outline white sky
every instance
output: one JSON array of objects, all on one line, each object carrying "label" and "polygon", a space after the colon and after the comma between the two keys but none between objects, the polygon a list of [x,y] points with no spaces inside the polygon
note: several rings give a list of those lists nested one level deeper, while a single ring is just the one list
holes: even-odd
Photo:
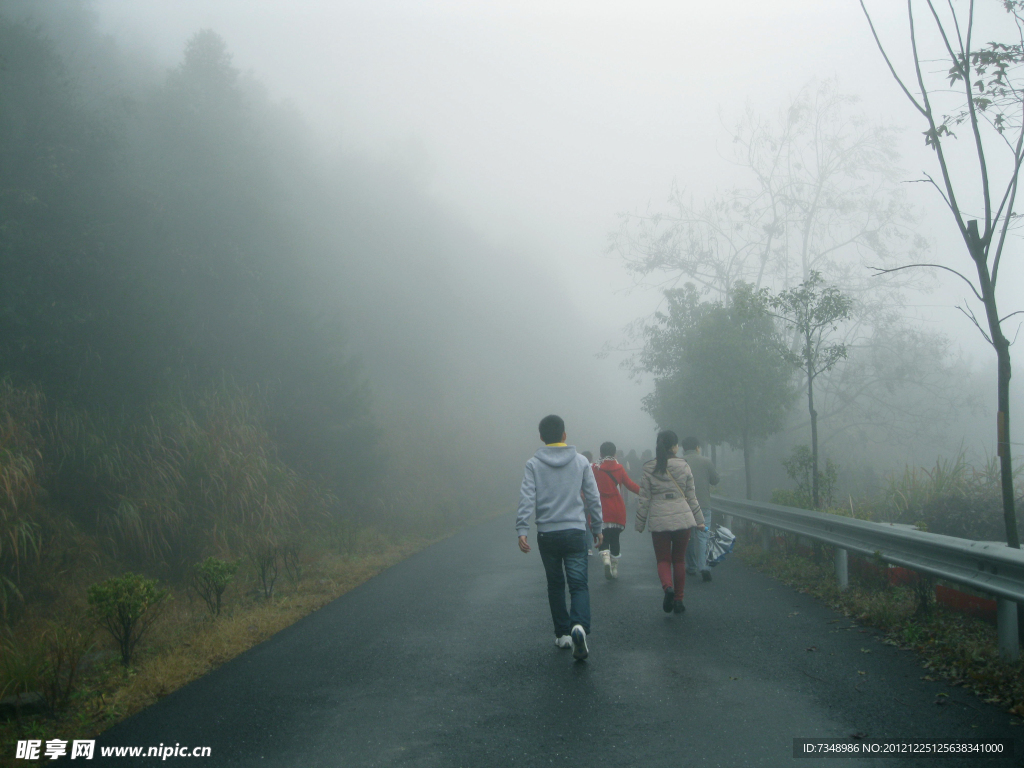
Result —
[{"label": "white sky", "polygon": [[[838,77],[842,90],[861,96],[868,114],[907,127],[904,164],[911,179],[933,162],[921,140],[922,127],[885,68],[856,0],[738,0],[727,2],[602,2],[329,0],[96,0],[101,26],[125,43],[143,48],[169,66],[178,62],[186,39],[200,28],[213,28],[226,39],[238,67],[252,70],[276,98],[292,100],[330,145],[381,158],[399,157],[417,169],[431,194],[490,240],[536,256],[563,280],[567,297],[588,321],[596,351],[602,338],[614,340],[624,324],[653,310],[658,295],[649,289],[622,295],[630,279],[604,248],[620,212],[662,206],[673,179],[699,195],[725,185],[730,166],[723,158],[721,112],[729,123],[747,103],[766,113],[779,108],[811,78]],[[950,308],[963,294],[951,277],[938,292],[921,300],[928,320],[977,350],[979,363],[990,359],[964,320]],[[640,390],[606,360],[607,375],[624,400],[620,428],[632,441],[649,440],[651,422],[639,412]],[[906,63],[903,5],[889,0],[872,0],[868,5],[902,63]],[[915,198],[935,210],[933,235],[939,243],[951,242],[935,196],[915,188]],[[964,267],[963,255],[955,251],[936,257]]]}]

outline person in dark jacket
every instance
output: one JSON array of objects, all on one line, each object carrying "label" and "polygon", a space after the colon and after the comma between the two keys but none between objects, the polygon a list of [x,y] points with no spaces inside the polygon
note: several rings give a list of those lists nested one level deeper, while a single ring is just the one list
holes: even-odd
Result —
[{"label": "person in dark jacket", "polygon": [[627,522],[626,507],[619,486],[624,486],[634,494],[639,494],[639,486],[631,479],[623,466],[615,459],[616,445],[609,441],[600,446],[602,461],[592,466],[601,497],[603,528],[602,526],[603,542],[599,547],[606,578],[618,578],[618,564],[621,554],[619,537]]},{"label": "person in dark jacket", "polygon": [[643,532],[645,525],[649,525],[656,556],[658,573],[664,592],[662,607],[665,612],[684,613],[683,597],[685,582],[685,554],[692,529],[704,527],[704,518],[694,491],[693,475],[686,461],[677,457],[678,439],[674,432],[666,430],[658,433],[656,445],[656,458],[645,465],[640,485],[640,501],[635,527],[638,532]]},{"label": "person in dark jacket", "polygon": [[710,507],[710,487],[718,484],[720,479],[716,468],[710,459],[702,455],[699,441],[696,437],[688,436],[682,440],[683,457],[689,465],[694,478],[695,494],[705,518],[705,529],[696,531],[689,542],[687,554],[687,574],[694,575],[699,571],[704,582],[710,582],[712,578],[710,569],[707,563],[707,549],[710,528],[713,524],[713,516]]},{"label": "person in dark jacket", "polygon": [[[516,521],[519,548],[524,554],[531,551],[528,539],[531,516],[535,519],[539,549],[547,580],[549,606],[554,626],[556,647],[573,649],[574,659],[586,659],[589,653],[586,639],[591,627],[591,618],[588,585],[588,548],[587,517],[595,545],[600,545],[602,524],[600,497],[590,463],[571,446],[567,445],[564,421],[556,415],[549,415],[540,421],[539,430],[543,446],[526,462]],[[565,591],[567,582],[570,595],[570,609],[566,610]]]}]

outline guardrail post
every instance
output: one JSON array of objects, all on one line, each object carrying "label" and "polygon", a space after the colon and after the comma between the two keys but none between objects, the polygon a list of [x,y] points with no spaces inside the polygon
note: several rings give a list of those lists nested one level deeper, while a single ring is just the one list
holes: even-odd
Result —
[{"label": "guardrail post", "polygon": [[847,549],[835,548],[834,561],[835,572],[838,586],[841,591],[845,591],[849,587],[848,568],[848,554]]},{"label": "guardrail post", "polygon": [[771,534],[770,530],[767,526],[763,525],[761,527],[761,541],[762,549],[766,552],[770,551]]},{"label": "guardrail post", "polygon": [[1015,662],[1019,657],[1019,650],[1017,612],[1017,604],[1013,601],[999,597],[997,601],[997,633],[1000,656],[1004,661]]}]

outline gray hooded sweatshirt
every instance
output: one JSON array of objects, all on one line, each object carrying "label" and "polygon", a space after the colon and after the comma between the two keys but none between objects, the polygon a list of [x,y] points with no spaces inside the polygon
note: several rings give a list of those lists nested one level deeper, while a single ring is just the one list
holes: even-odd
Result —
[{"label": "gray hooded sweatshirt", "polygon": [[546,446],[541,448],[526,463],[516,523],[517,534],[521,536],[528,536],[530,516],[534,514],[538,533],[570,529],[586,530],[586,514],[589,514],[592,533],[596,536],[602,530],[602,517],[599,491],[589,462],[571,446]]}]

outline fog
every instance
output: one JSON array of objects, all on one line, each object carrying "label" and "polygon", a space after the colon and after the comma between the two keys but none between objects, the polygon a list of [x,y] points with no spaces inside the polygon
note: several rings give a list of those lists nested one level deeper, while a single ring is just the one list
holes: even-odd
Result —
[{"label": "fog", "polygon": [[[916,179],[933,163],[913,112],[884,66],[857,2],[810,0],[724,4],[470,2],[203,2],[99,0],[51,4],[44,15],[48,30],[86,83],[98,54],[75,49],[74,27],[91,23],[107,38],[108,54],[132,64],[101,92],[158,83],[181,62],[186,43],[198,30],[213,30],[225,41],[235,67],[294,123],[285,139],[315,173],[306,189],[290,198],[311,255],[307,301],[341,312],[348,351],[360,360],[392,455],[441,456],[445,483],[479,485],[481,477],[499,478],[507,490],[536,442],[536,421],[550,411],[565,416],[571,443],[588,450],[611,438],[624,450],[652,448],[656,424],[640,405],[654,384],[649,376],[633,379],[621,365],[636,344],[625,328],[662,308],[664,280],[633,275],[608,240],[620,227],[620,214],[664,211],[673,184],[698,200],[744,182],[729,134],[747,110],[771,120],[810,83],[836,79],[838,91],[860,98],[851,113],[895,128],[901,181]],[[963,407],[940,440],[866,438],[859,456],[837,448],[846,463],[863,464],[881,440],[885,451],[873,467],[879,474],[965,447],[978,456],[994,453],[994,355],[954,305],[964,297],[956,278],[932,274],[901,294],[912,326],[948,335],[951,360],[962,356]],[[917,184],[903,186],[930,261],[963,267],[966,256],[934,190]],[[899,9],[877,1],[869,5],[901,65],[906,65],[905,22]],[[1008,313],[1022,274],[1016,241],[1007,256],[1001,299]],[[803,438],[794,431],[766,447],[762,483],[775,482],[781,471],[772,453]],[[1013,382],[1016,403],[1021,401],[1019,376]],[[12,4],[23,15],[30,4]]]}]

